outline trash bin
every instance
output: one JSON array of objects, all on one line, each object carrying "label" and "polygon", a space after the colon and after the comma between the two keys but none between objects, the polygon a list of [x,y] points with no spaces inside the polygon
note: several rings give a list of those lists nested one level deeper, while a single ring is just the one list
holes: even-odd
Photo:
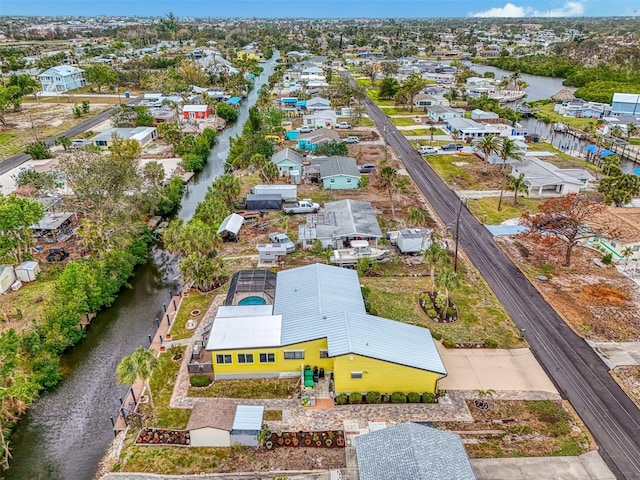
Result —
[{"label": "trash bin", "polygon": [[130,93],[131,92],[127,91],[125,93],[125,98],[129,99],[130,97]]},{"label": "trash bin", "polygon": [[325,372],[324,368],[320,368],[319,371],[319,378],[321,378],[321,379],[325,378]]}]

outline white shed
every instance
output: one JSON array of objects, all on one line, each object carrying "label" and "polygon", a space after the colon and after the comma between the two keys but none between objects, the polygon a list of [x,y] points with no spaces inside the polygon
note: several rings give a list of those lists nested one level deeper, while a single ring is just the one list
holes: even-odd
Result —
[{"label": "white shed", "polygon": [[226,217],[221,224],[217,232],[219,234],[221,234],[223,239],[227,241],[237,241],[238,239],[240,230],[245,220],[242,216],[235,213],[232,213]]},{"label": "white shed", "polygon": [[38,262],[32,261],[27,261],[19,264],[15,267],[15,273],[18,279],[24,282],[31,282],[36,280],[37,276],[41,272]]},{"label": "white shed", "polygon": [[397,246],[401,253],[419,253],[424,251],[429,248],[432,242],[431,237],[432,229],[413,228],[405,229],[398,231],[396,240]]},{"label": "white shed", "polygon": [[229,447],[233,444],[240,444],[246,446],[258,446],[257,434],[261,428],[264,410],[264,406],[249,406],[237,405],[231,402],[216,402],[215,404],[201,403],[195,404],[188,422],[187,429],[190,433],[191,441],[190,445],[194,447]]},{"label": "white shed", "polygon": [[0,265],[0,294],[3,294],[10,289],[12,284],[16,281],[16,275],[14,269],[12,265]]}]

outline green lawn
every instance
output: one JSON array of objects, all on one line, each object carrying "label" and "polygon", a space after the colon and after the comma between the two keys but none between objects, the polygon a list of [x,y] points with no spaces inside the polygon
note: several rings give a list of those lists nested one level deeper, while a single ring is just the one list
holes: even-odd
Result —
[{"label": "green lawn", "polygon": [[129,445],[121,455],[121,462],[117,464],[116,471],[141,472],[152,472],[165,475],[174,474],[193,474],[199,472],[207,472],[214,468],[227,464],[231,453],[229,448],[200,447],[196,448],[164,447],[156,447]]},{"label": "green lawn", "polygon": [[414,117],[397,117],[395,118],[390,118],[390,121],[396,126],[420,126],[421,124],[417,122],[416,122]]},{"label": "green lawn", "polygon": [[395,105],[395,102],[391,99],[379,99],[378,96],[379,88],[375,88],[371,87],[373,88],[368,88],[366,92],[369,97],[372,100],[379,106],[391,106]]},{"label": "green lawn", "polygon": [[497,209],[499,198],[495,197],[490,197],[474,200],[468,200],[467,205],[469,209],[480,222],[491,225],[499,224],[506,220],[519,217],[526,212],[535,213],[539,205],[544,202],[544,199],[519,197],[518,202],[518,206],[514,205],[514,196],[513,192],[505,191],[502,203],[502,208],[500,212]]},{"label": "green lawn", "polygon": [[375,124],[370,118],[366,117],[362,117],[359,122],[358,126],[370,127],[375,125]]},{"label": "green lawn", "polygon": [[[171,327],[170,332],[173,340],[189,338],[193,335],[194,330],[187,330],[185,327],[187,321],[192,318],[199,322],[203,317],[214,298],[219,293],[217,289],[216,291],[205,293],[199,293],[196,291],[191,291],[188,297],[183,298],[178,314]],[[192,317],[191,312],[195,310],[201,310],[200,315]]]},{"label": "green lawn", "polygon": [[[153,426],[164,428],[185,429],[191,412],[189,409],[177,409],[169,408],[169,403],[180,365],[180,362],[174,362],[170,353],[166,352],[159,356],[159,367],[155,370],[151,379],[150,384],[154,402],[156,408],[155,415],[155,419],[152,423]],[[180,347],[183,352],[187,347]]]},{"label": "green lawn", "polygon": [[[419,115],[423,113],[415,109],[412,113],[409,108],[395,107],[392,108],[385,108],[381,109],[382,113],[389,115],[399,115],[403,114],[410,115]],[[390,106],[396,105],[391,101]]]},{"label": "green lawn", "polygon": [[234,398],[257,399],[267,399],[290,398],[295,391],[299,379],[292,379],[269,378],[265,379],[220,380],[213,382],[209,387],[198,389],[190,389],[189,396],[200,397],[213,397]]},{"label": "green lawn", "polygon": [[460,321],[452,324],[439,324],[430,320],[422,310],[418,302],[419,292],[431,291],[431,282],[429,277],[360,277],[361,283],[370,288],[369,300],[373,314],[383,317],[429,328],[435,334],[440,334],[442,338],[458,342],[476,342],[495,341],[500,348],[523,347],[524,343],[520,338],[519,331],[510,319],[500,303],[478,273],[471,267],[459,264],[459,270],[464,276],[464,285],[452,292],[451,299],[458,307],[460,314]]},{"label": "green lawn", "polygon": [[555,165],[561,168],[586,168],[595,171],[600,171],[600,169],[595,165],[562,152],[549,143],[545,142],[528,144],[528,151],[545,151],[554,153],[554,157],[543,157],[542,160]]},{"label": "green lawn", "polygon": [[[404,130],[401,132],[405,135],[416,136],[430,136],[431,134],[429,127],[419,127],[419,128],[408,130]],[[446,133],[439,129],[436,129],[433,134],[435,136],[442,135],[446,135]]]},{"label": "green lawn", "polygon": [[536,115],[538,119],[552,123],[561,122],[573,128],[582,130],[595,120],[588,118],[576,118],[566,117],[553,112],[554,104],[548,104],[542,106],[540,110]]},{"label": "green lawn", "polygon": [[629,140],[629,144],[632,145],[640,145],[640,139],[634,138],[630,139]]},{"label": "green lawn", "polygon": [[[464,161],[464,157],[460,157],[455,155],[432,155],[425,157],[426,160],[447,185],[451,185],[455,182],[459,183],[462,181],[465,185],[473,185],[474,179],[472,175],[461,167],[453,164],[453,162],[459,162]],[[470,186],[468,186],[467,189],[474,189]],[[447,143],[445,142],[434,142],[437,143]]]}]

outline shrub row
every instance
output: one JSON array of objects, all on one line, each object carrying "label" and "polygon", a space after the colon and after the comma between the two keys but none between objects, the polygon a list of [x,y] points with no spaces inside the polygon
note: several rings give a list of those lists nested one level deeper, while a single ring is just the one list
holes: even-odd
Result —
[{"label": "shrub row", "polygon": [[190,377],[190,383],[192,387],[205,387],[209,386],[212,382],[212,381],[211,377],[203,375],[198,375]]},{"label": "shrub row", "polygon": [[335,401],[337,405],[356,404],[364,403],[369,404],[389,403],[394,403],[398,404],[405,403],[434,403],[436,400],[436,395],[430,392],[426,392],[422,394],[415,392],[411,392],[407,394],[400,392],[394,392],[390,395],[383,396],[380,392],[372,391],[363,396],[360,392],[354,392],[350,394],[340,394],[336,396]]}]

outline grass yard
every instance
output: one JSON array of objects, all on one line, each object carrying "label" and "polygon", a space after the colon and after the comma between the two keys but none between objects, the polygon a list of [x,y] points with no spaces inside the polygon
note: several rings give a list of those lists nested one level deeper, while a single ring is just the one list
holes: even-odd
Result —
[{"label": "grass yard", "polygon": [[539,205],[546,199],[519,197],[517,207],[514,203],[514,197],[513,192],[505,191],[502,203],[502,211],[497,210],[499,199],[498,197],[490,197],[468,200],[467,205],[469,209],[479,221],[485,224],[494,225],[499,224],[506,220],[520,217],[525,212],[536,213]]},{"label": "grass yard", "polygon": [[[428,126],[420,126],[410,130],[404,130],[401,132],[405,135],[414,136],[431,136],[431,132]],[[434,136],[439,136],[446,135],[448,134],[437,128],[433,133]]]},{"label": "grass yard", "polygon": [[283,413],[282,410],[265,410],[264,413],[263,417],[264,421],[281,421],[283,417]]},{"label": "grass yard", "polygon": [[[155,370],[150,382],[151,389],[155,406],[155,415],[150,421],[146,422],[149,425],[164,428],[181,429],[185,429],[191,412],[189,409],[174,409],[169,407],[169,404],[173,389],[180,366],[180,362],[173,362],[171,354],[167,352],[160,355],[158,368]],[[147,404],[142,407],[143,412],[151,409]],[[183,352],[187,347],[180,347]]]},{"label": "grass yard", "polygon": [[[200,293],[194,290],[190,292],[189,296],[182,299],[178,314],[171,327],[170,333],[172,336],[172,340],[176,340],[190,338],[193,334],[195,330],[187,330],[185,327],[187,321],[192,318],[199,322],[203,317],[210,305],[216,295],[220,293],[218,288],[214,291],[206,293]],[[195,310],[200,310],[200,315],[196,317],[191,317],[191,312]]]},{"label": "grass yard", "polygon": [[365,127],[371,127],[375,125],[375,124],[370,118],[366,117],[362,117],[359,121],[358,125],[356,125],[356,127],[360,126]]},{"label": "grass yard", "polygon": [[420,123],[415,121],[415,117],[411,116],[406,116],[408,117],[398,117],[390,118],[390,121],[396,126],[419,126],[422,124]]},{"label": "grass yard", "polygon": [[[486,412],[478,410],[471,401],[467,402],[475,422],[437,423],[434,427],[454,431],[462,435],[467,452],[471,458],[539,457],[544,456],[577,456],[593,449],[592,440],[577,417],[565,408],[561,402],[545,400],[539,401],[498,401],[488,398],[489,408]],[[504,421],[515,419],[518,421]]]},{"label": "grass yard", "polygon": [[465,189],[471,189],[471,185],[475,184],[473,176],[470,172],[466,171],[459,165],[455,165],[454,162],[458,162],[465,161],[463,157],[459,157],[455,155],[430,155],[425,158],[438,175],[450,186],[454,183],[467,185]]},{"label": "grass yard", "polygon": [[600,171],[600,169],[595,165],[579,158],[574,157],[566,153],[562,152],[549,143],[545,142],[540,142],[538,143],[533,143],[528,145],[528,151],[534,152],[539,151],[551,152],[555,156],[547,156],[540,158],[542,160],[562,168],[585,168],[594,171]]},{"label": "grass yard", "polygon": [[189,396],[200,397],[244,398],[247,399],[276,399],[289,398],[296,390],[299,379],[295,378],[291,379],[271,378],[265,379],[220,380],[214,382],[208,387],[197,390],[190,387]]},{"label": "grass yard", "polygon": [[542,106],[539,112],[534,116],[541,120],[550,123],[561,122],[573,128],[582,130],[595,120],[588,118],[576,118],[566,117],[553,112],[554,104],[548,104]]},{"label": "grass yard", "polygon": [[369,88],[365,91],[369,97],[376,105],[381,106],[394,106],[395,104],[394,99],[379,99],[378,96],[379,88]]},{"label": "grass yard", "polygon": [[451,299],[458,307],[460,314],[460,321],[452,324],[439,324],[430,320],[422,310],[418,302],[419,293],[432,290],[430,277],[361,277],[360,282],[370,289],[369,300],[372,313],[383,317],[429,328],[435,335],[454,342],[474,342],[483,343],[487,340],[501,348],[521,347],[525,345],[516,326],[510,319],[500,303],[478,273],[465,264],[460,270],[464,271],[464,285],[451,293]]},{"label": "grass yard", "polygon": [[389,115],[419,115],[422,113],[417,110],[412,111],[408,108],[400,107],[395,106],[395,102],[392,102],[390,107],[381,109],[384,114]]}]

